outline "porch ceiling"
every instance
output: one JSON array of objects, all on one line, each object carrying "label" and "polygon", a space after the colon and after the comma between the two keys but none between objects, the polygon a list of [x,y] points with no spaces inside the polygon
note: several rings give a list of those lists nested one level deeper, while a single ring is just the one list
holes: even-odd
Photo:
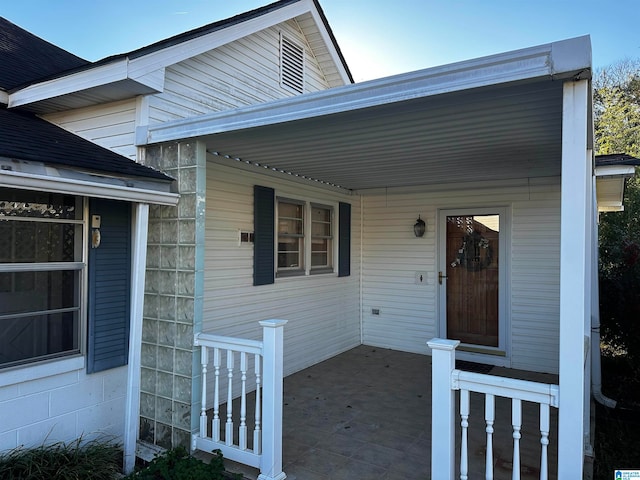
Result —
[{"label": "porch ceiling", "polygon": [[346,112],[222,133],[206,138],[207,150],[226,156],[307,177],[352,190],[522,178],[560,175],[561,153],[562,82],[545,82],[482,88],[432,97],[421,98]]}]

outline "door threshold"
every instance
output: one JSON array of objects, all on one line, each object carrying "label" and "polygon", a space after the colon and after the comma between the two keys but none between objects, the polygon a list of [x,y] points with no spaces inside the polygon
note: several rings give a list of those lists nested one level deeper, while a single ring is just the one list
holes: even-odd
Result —
[{"label": "door threshold", "polygon": [[488,355],[500,357],[506,357],[506,353],[505,351],[490,347],[485,347],[466,344],[460,344],[456,349],[457,351]]}]

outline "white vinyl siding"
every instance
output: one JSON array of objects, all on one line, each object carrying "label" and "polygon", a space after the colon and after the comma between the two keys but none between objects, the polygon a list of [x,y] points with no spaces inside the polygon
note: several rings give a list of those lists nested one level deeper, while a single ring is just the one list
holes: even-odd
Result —
[{"label": "white vinyl siding", "polygon": [[[442,192],[377,195],[368,195],[363,198],[363,251],[362,276],[363,344],[419,353],[430,353],[425,342],[436,336],[444,336],[438,325],[438,305],[437,218],[439,209],[497,206],[509,207],[511,211],[511,254],[509,258],[507,314],[511,319],[507,332],[512,367],[557,374],[558,364],[559,309],[559,184],[548,185],[495,188],[468,188],[464,191],[453,188]],[[414,237],[413,226],[419,214],[427,222],[426,236],[420,238]],[[426,273],[426,285],[416,285],[416,274]],[[371,313],[374,309],[379,311],[378,316]]]},{"label": "white vinyl siding", "polygon": [[[280,85],[280,35],[281,31],[301,45],[305,45],[305,40],[295,22],[290,21],[271,28],[266,29],[166,68],[165,92],[149,97],[150,108],[149,122],[153,124],[251,105],[258,104],[294,95],[292,91]],[[309,49],[305,47],[305,92],[329,88],[318,63],[309,53]]]},{"label": "white vinyl siding", "polygon": [[128,100],[47,115],[45,119],[87,140],[135,160],[137,152],[134,135],[135,129],[136,107],[136,99]]},{"label": "white vinyl siding", "polygon": [[[359,198],[293,182],[209,162],[207,168],[205,279],[203,330],[211,333],[258,339],[262,335],[257,321],[272,318],[289,320],[285,330],[285,373],[289,374],[326,359],[360,344],[359,285]],[[253,244],[238,242],[239,231],[253,231],[253,185],[268,186],[284,197],[312,199],[320,203],[348,202],[352,204],[352,275],[344,277],[331,274],[276,279],[274,284],[253,287]]]}]

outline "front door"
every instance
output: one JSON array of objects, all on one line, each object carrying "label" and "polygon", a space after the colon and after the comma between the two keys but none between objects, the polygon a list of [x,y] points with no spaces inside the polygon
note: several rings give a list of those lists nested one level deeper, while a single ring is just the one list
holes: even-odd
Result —
[{"label": "front door", "polygon": [[490,210],[483,209],[474,211],[454,211],[442,212],[440,221],[441,233],[441,243],[439,280],[442,302],[441,314],[444,318],[443,325],[447,338],[459,340],[462,344],[477,347],[490,353],[496,353],[504,350],[501,339],[501,318],[502,288],[503,254],[501,247],[504,243],[501,237],[501,228],[504,223],[504,213],[500,209]]}]

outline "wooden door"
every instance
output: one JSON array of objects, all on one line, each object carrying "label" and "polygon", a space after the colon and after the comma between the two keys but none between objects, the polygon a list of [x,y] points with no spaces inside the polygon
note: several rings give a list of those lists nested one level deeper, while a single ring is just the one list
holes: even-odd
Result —
[{"label": "wooden door", "polygon": [[499,237],[500,215],[455,215],[446,217],[446,314],[447,338],[459,340],[463,343],[491,347],[499,347]]}]

